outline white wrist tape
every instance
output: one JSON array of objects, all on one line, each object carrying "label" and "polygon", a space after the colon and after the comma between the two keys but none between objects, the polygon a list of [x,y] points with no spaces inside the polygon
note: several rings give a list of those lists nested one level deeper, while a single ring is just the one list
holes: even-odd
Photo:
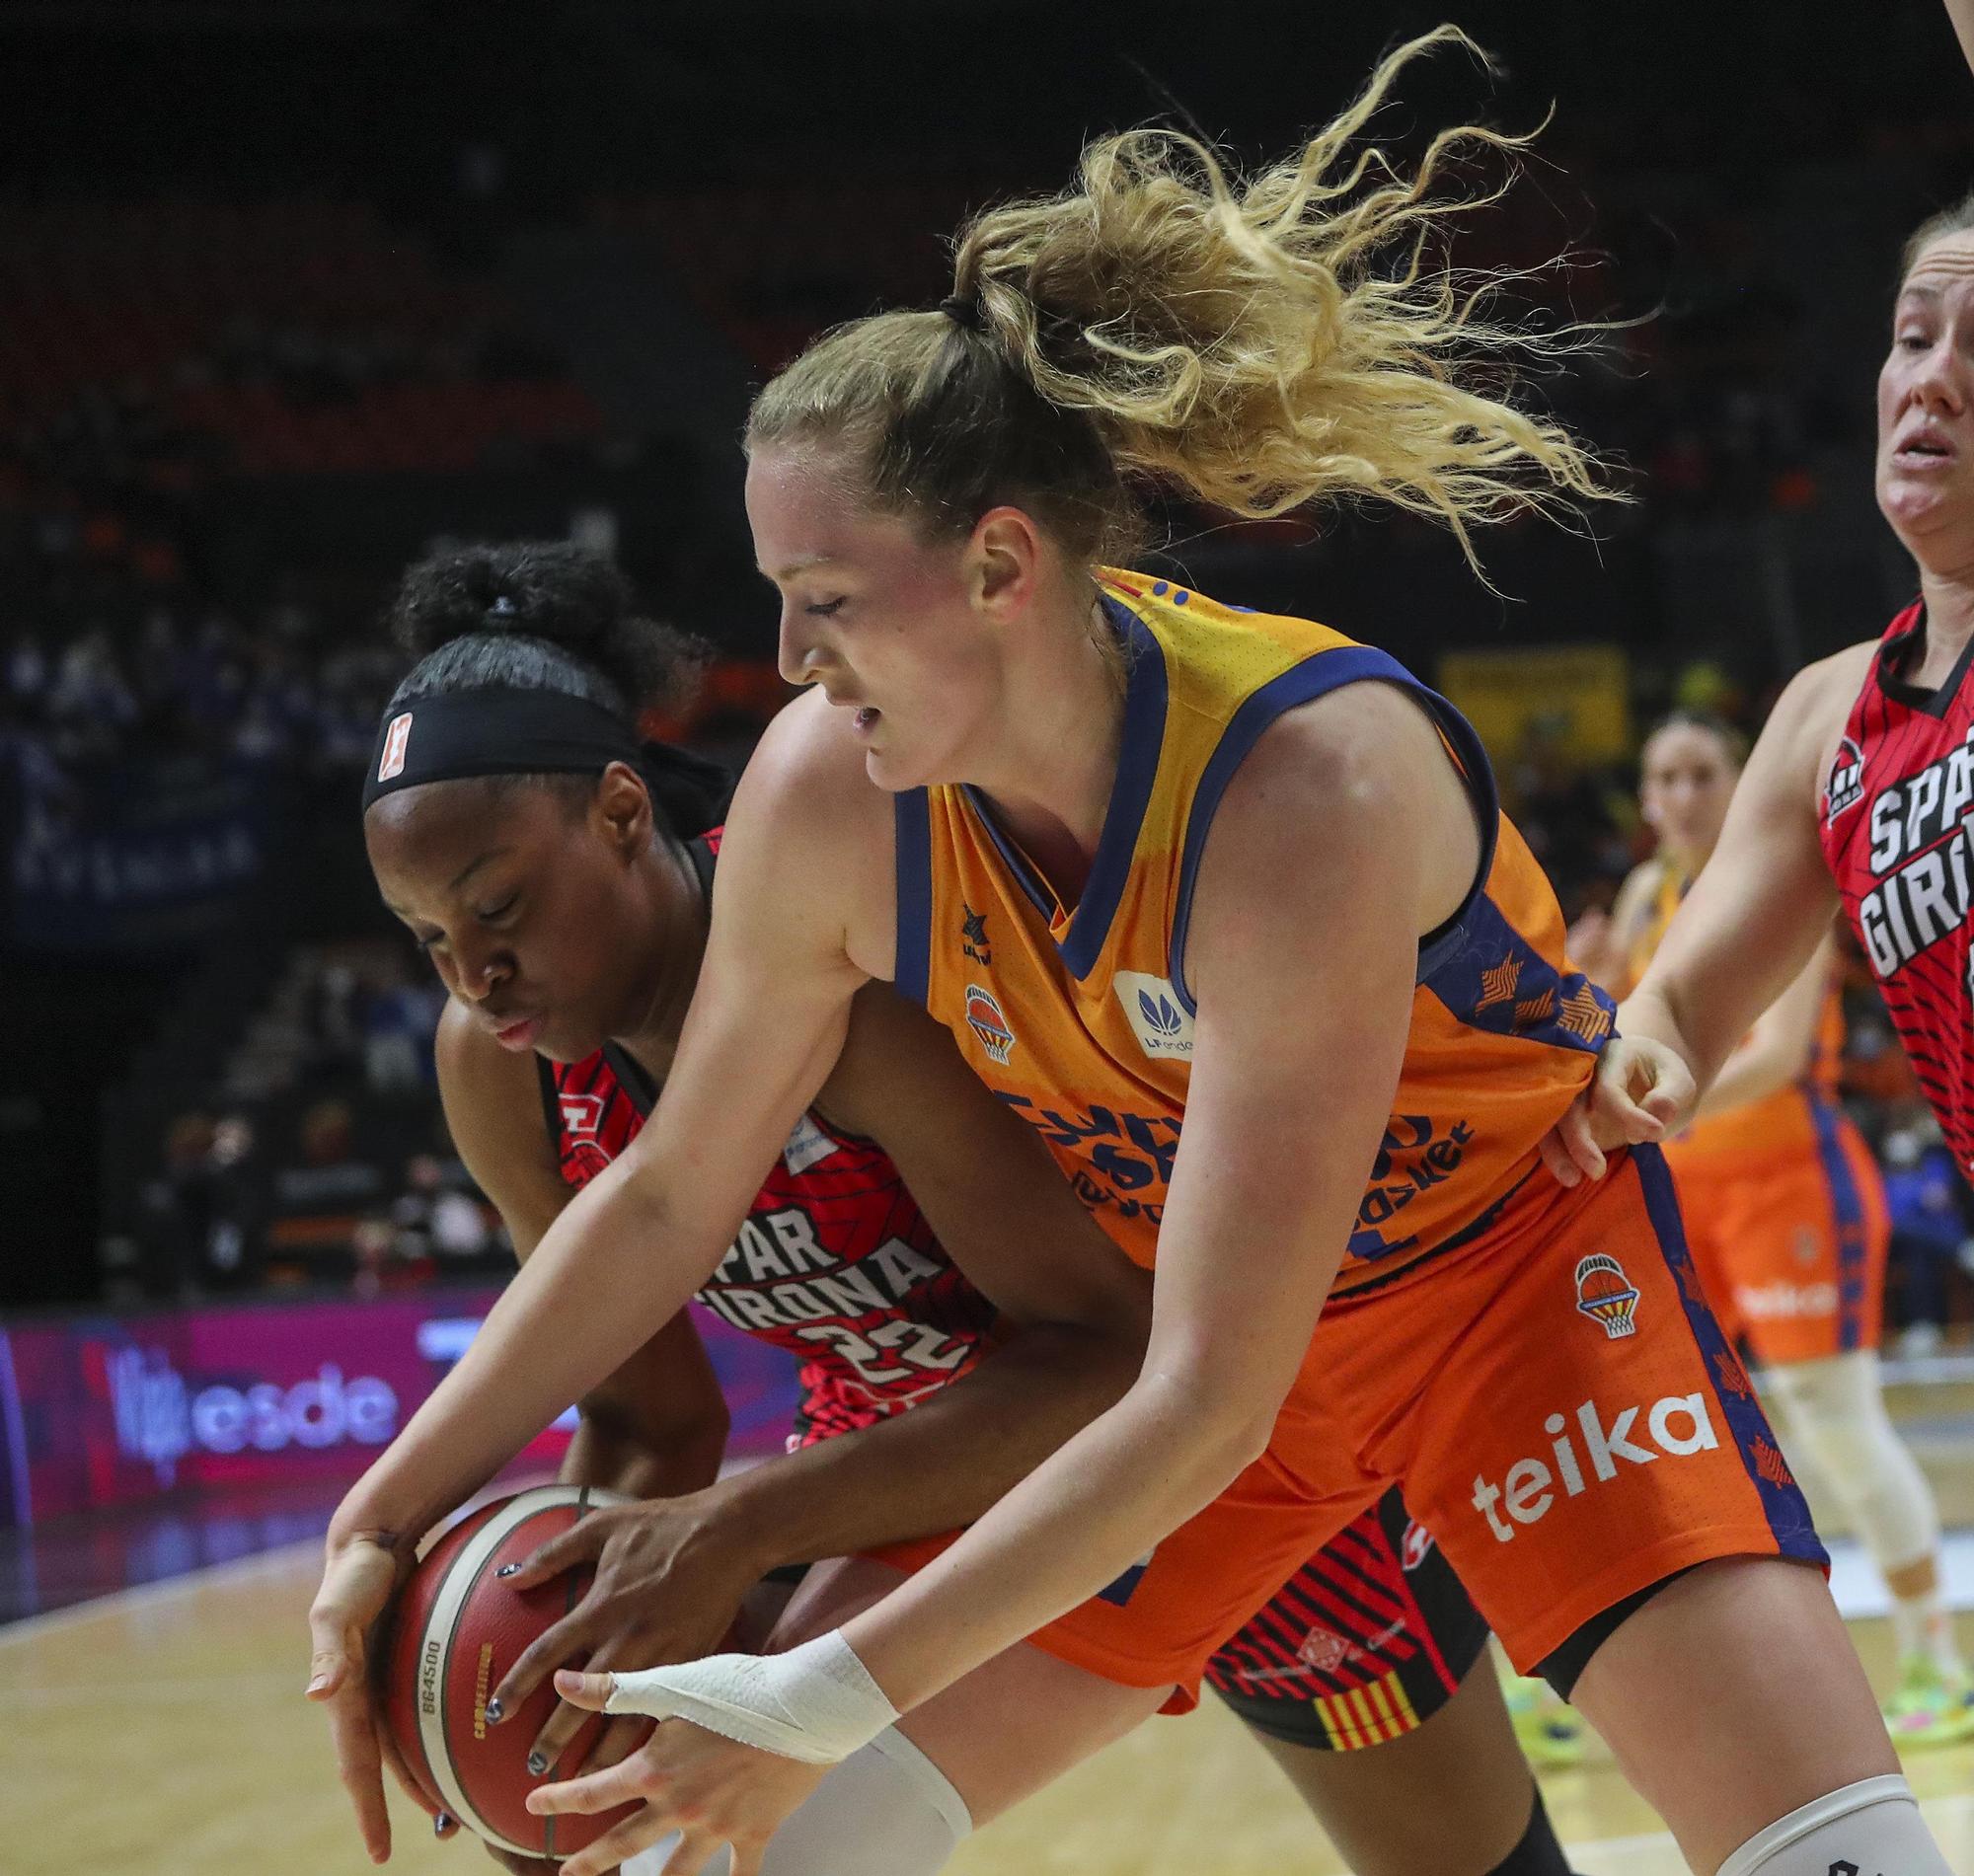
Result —
[{"label": "white wrist tape", "polygon": [[615,1674],[606,1711],[613,1714],[636,1712],[661,1719],[679,1717],[752,1747],[810,1763],[834,1763],[851,1756],[898,1719],[896,1711],[839,1631],[833,1630],[786,1653],[769,1656],[727,1654],[646,1671]]}]

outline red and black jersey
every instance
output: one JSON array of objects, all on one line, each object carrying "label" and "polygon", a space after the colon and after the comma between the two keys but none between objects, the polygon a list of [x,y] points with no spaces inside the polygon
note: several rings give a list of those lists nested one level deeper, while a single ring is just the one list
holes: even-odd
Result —
[{"label": "red and black jersey", "polygon": [[[949,1261],[888,1158],[873,1142],[843,1132],[812,1111],[797,1123],[736,1238],[697,1300],[733,1326],[800,1356],[801,1404],[791,1448],[873,1423],[968,1371],[983,1351],[995,1311]],[[548,1122],[566,1181],[578,1187],[606,1167],[639,1132],[658,1092],[643,1066],[613,1043],[576,1065],[540,1062]],[[719,830],[689,849],[710,893]]]},{"label": "red and black jersey", "polygon": [[1970,896],[1974,894],[1974,856],[1970,856],[1970,829],[1974,829],[1974,686],[1968,682],[1971,643],[1938,691],[1923,691],[1904,677],[1923,654],[1926,619],[1918,602],[1892,621],[1852,711],[1820,802],[1820,831],[1825,857],[1889,1012],[1948,1143],[1963,1170],[1974,1173],[1974,1051],[1970,1051]]}]

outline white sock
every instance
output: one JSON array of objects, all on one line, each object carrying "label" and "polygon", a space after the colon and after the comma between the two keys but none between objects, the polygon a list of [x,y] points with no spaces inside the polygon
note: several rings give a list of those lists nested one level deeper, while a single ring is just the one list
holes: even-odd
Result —
[{"label": "white sock", "polygon": [[1720,1866],[1716,1876],[1831,1876],[1841,1868],[1866,1876],[1951,1876],[1950,1869],[1923,1819],[1905,1778],[1891,1773],[1857,1782],[1812,1801],[1772,1824],[1731,1854]]}]

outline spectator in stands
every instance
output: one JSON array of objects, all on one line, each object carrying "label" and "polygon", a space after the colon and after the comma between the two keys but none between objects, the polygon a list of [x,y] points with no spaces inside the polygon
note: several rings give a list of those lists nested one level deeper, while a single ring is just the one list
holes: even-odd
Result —
[{"label": "spectator in stands", "polygon": [[400,971],[373,986],[363,1000],[363,1044],[367,1083],[374,1092],[389,1093],[436,1086],[431,1043],[443,998],[426,983],[414,984]]},{"label": "spectator in stands", "polygon": [[432,1258],[441,1271],[473,1268],[492,1254],[502,1256],[482,1206],[464,1191],[447,1188],[442,1163],[433,1155],[418,1155],[406,1163],[403,1193],[390,1207],[390,1218],[397,1235],[396,1253],[405,1258]]},{"label": "spectator in stands", "polygon": [[332,962],[322,969],[309,990],[308,1009],[312,1074],[319,1079],[335,1081],[356,1069],[363,1057],[363,1027],[361,1017],[361,991],[356,971],[344,962]]},{"label": "spectator in stands", "polygon": [[273,1182],[274,1208],[285,1217],[330,1217],[362,1211],[378,1200],[384,1184],[380,1170],[356,1155],[351,1107],[341,1099],[325,1099],[314,1104],[303,1115],[298,1132],[299,1163],[290,1163],[276,1172]]}]

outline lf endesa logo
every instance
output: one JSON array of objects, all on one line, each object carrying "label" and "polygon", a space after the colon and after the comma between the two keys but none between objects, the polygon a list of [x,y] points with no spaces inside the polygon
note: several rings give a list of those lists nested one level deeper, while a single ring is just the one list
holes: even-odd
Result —
[{"label": "lf endesa logo", "polygon": [[284,1388],[267,1382],[243,1388],[220,1384],[192,1391],[162,1350],[125,1346],[103,1350],[104,1372],[119,1453],[152,1465],[162,1486],[175,1481],[177,1462],[194,1449],[210,1454],[272,1453],[292,1447],[315,1451],[348,1442],[371,1447],[386,1444],[398,1428],[399,1404],[395,1391],[377,1376],[345,1377],[340,1367],[325,1361],[314,1375]]}]

